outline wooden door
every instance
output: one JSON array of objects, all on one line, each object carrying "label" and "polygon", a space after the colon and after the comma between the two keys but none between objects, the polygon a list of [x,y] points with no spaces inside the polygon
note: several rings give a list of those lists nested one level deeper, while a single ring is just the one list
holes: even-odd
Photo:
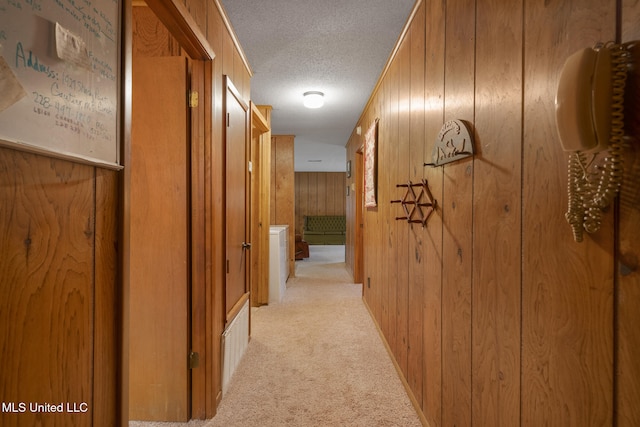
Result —
[{"label": "wooden door", "polygon": [[133,63],[131,152],[130,213],[130,349],[129,357],[130,420],[186,421],[190,418],[189,403],[190,393],[187,361],[189,340],[188,314],[189,276],[189,212],[188,205],[189,183],[189,130],[186,98],[187,88],[187,70],[185,57],[158,57],[154,58],[136,58]]},{"label": "wooden door", "polygon": [[250,251],[246,245],[248,236],[247,229],[247,184],[248,164],[247,160],[248,126],[248,106],[244,101],[227,76],[225,96],[226,120],[226,221],[226,305],[227,321],[231,320],[234,312],[233,308],[247,294],[248,288],[247,266]]}]

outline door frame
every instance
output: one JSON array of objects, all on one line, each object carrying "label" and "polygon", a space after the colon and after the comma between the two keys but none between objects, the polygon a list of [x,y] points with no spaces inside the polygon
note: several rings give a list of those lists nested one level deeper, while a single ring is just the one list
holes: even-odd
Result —
[{"label": "door frame", "polygon": [[[271,136],[269,119],[263,115],[258,106],[250,101],[251,116],[250,120],[251,132],[251,152],[250,156],[252,164],[251,179],[250,233],[252,245],[250,285],[250,301],[252,306],[257,306],[268,304],[269,290],[269,250],[270,216],[269,202],[270,198],[270,174]],[[271,107],[262,106],[268,115]]]},{"label": "door frame", "polygon": [[[211,278],[206,271],[207,260],[211,258],[212,247],[205,237],[212,233],[211,187],[204,181],[211,161],[211,131],[213,90],[210,84],[213,74],[212,62],[215,58],[215,52],[181,0],[146,0],[146,4],[166,27],[195,65],[191,83],[197,82],[200,107],[197,112],[192,109],[191,136],[191,230],[188,237],[191,241],[191,346],[205,346],[200,354],[201,369],[191,369],[191,418],[206,418],[214,415],[216,398],[215,385],[219,380],[219,369],[214,368],[220,361],[220,355],[215,356],[216,341],[212,336],[213,303]],[[120,253],[120,273],[122,286],[121,299],[122,320],[121,329],[119,386],[120,390],[120,412],[118,416],[121,425],[129,425],[129,350],[130,270],[130,240],[131,222],[128,212],[132,202],[130,198],[131,178],[130,166],[131,161],[132,89],[132,9],[137,0],[124,0],[122,15],[123,38],[122,63],[123,82],[121,88],[123,101],[122,116],[122,152],[124,167],[120,188],[121,199],[120,204],[121,235],[122,249]]]}]

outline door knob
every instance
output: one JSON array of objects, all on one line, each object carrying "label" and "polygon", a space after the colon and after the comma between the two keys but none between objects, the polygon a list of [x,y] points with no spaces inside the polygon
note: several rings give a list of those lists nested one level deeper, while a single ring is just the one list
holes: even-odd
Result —
[{"label": "door knob", "polygon": [[251,249],[251,243],[242,242],[242,246],[243,250]]}]

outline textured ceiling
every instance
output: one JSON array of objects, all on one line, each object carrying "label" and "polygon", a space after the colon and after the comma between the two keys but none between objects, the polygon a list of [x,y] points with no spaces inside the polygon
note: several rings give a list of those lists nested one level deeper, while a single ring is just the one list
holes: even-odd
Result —
[{"label": "textured ceiling", "polygon": [[[295,171],[344,171],[346,160],[345,145],[398,39],[416,0],[221,0],[252,70],[251,98],[254,103],[272,106],[272,134],[295,134]],[[306,109],[302,104],[302,93],[313,90],[324,92],[326,105],[318,110]]]}]

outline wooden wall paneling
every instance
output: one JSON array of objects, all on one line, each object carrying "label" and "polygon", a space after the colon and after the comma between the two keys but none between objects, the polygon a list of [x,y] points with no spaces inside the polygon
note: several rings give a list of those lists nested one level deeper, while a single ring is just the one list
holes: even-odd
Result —
[{"label": "wooden wall paneling", "polygon": [[477,2],[475,120],[474,203],[473,226],[472,363],[473,368],[472,409],[474,425],[518,425],[520,418],[520,348],[521,218],[521,160],[522,122],[521,118],[522,82],[522,2],[512,3],[508,9],[498,0]]},{"label": "wooden wall paneling", "polygon": [[[0,381],[2,385],[1,402],[15,402],[15,410],[19,410],[19,401],[27,405],[24,413],[0,412],[0,421],[3,426],[35,425],[41,423],[48,425],[92,425],[94,409],[103,414],[107,409],[93,393],[105,385],[105,374],[114,369],[114,360],[105,359],[110,366],[94,370],[94,352],[104,344],[106,336],[95,337],[95,332],[109,332],[103,310],[95,311],[94,300],[105,301],[104,288],[96,296],[94,271],[95,229],[95,167],[88,166],[2,148],[0,152],[0,198],[3,202],[0,211],[0,292],[0,346],[4,349],[0,354]],[[62,404],[67,402],[88,403],[88,410],[85,414],[32,412],[29,408],[30,403]],[[101,263],[99,285],[106,286],[109,279],[108,266]],[[115,389],[107,390],[111,400],[115,395]],[[94,384],[94,373],[99,373],[98,384]],[[111,311],[111,316],[115,317],[112,305],[104,308]]]},{"label": "wooden wall paneling", "polygon": [[234,67],[235,63],[234,58],[234,47],[233,42],[227,29],[223,27],[222,32],[222,71],[223,75],[228,75],[231,79],[235,79]]},{"label": "wooden wall paneling", "polygon": [[[382,325],[382,303],[380,298],[381,294],[381,282],[378,276],[379,262],[381,258],[380,253],[380,240],[375,238],[378,233],[374,230],[379,230],[380,221],[378,213],[371,208],[363,208],[363,244],[365,251],[363,263],[364,265],[364,282],[365,296],[379,328],[381,329]],[[364,133],[373,117],[365,117],[362,128]],[[364,171],[364,156],[360,156],[360,160]],[[378,98],[381,92],[380,89],[377,93]]]},{"label": "wooden wall paneling", "polygon": [[[383,320],[386,312],[386,305],[387,297],[382,298],[383,292],[386,288],[385,282],[386,276],[383,280],[383,272],[386,262],[383,262],[382,253],[382,243],[386,231],[383,227],[383,221],[379,206],[375,208],[364,208],[365,230],[364,241],[365,253],[365,278],[371,290],[371,294],[375,302],[373,309],[379,329],[384,334]],[[363,136],[371,123],[377,118],[381,120],[386,120],[387,116],[386,112],[389,107],[382,102],[376,102],[377,109],[371,112],[365,120],[362,129]],[[376,99],[384,98],[386,94],[386,85],[384,80],[383,80],[376,94]],[[378,122],[378,141],[383,130]],[[378,145],[378,159],[380,156],[380,148]]]},{"label": "wooden wall paneling", "polygon": [[318,207],[318,211],[322,207],[328,211],[326,212],[331,212],[331,204],[329,200],[329,190],[327,187],[328,184],[327,179],[327,174],[321,175],[316,175],[317,189],[318,198],[317,196]]},{"label": "wooden wall paneling", "polygon": [[272,190],[271,193],[271,225],[278,225],[281,220],[279,213],[279,205],[280,201],[278,188],[280,179],[278,175],[278,166],[280,159],[279,147],[281,138],[278,136],[272,134],[272,142],[271,146],[272,152],[271,159],[272,157],[272,164],[271,168],[272,172],[271,179]]},{"label": "wooden wall paneling", "polygon": [[306,212],[308,212],[308,207],[309,193],[308,188],[309,174],[296,172],[295,175],[295,184],[296,218],[295,231],[297,234],[301,234],[304,226],[303,218]]},{"label": "wooden wall paneling", "polygon": [[382,245],[382,255],[385,265],[383,271],[384,289],[382,298],[386,300],[384,316],[382,320],[383,331],[393,354],[397,359],[398,354],[396,346],[396,305],[398,298],[398,284],[397,280],[398,266],[398,256],[396,250],[396,223],[394,213],[396,207],[389,203],[396,194],[395,174],[398,167],[398,86],[397,67],[392,64],[385,78],[385,87],[388,98],[386,117],[380,128],[382,129],[378,143],[378,204],[383,222]]},{"label": "wooden wall paneling", "polygon": [[356,271],[354,259],[356,256],[356,242],[357,219],[356,210],[356,192],[355,188],[356,178],[356,170],[357,158],[355,137],[356,131],[354,128],[345,147],[346,151],[346,161],[351,163],[351,177],[347,177],[345,172],[345,187],[349,187],[349,194],[345,194],[345,213],[347,229],[345,239],[345,265],[348,271],[352,276],[355,283],[360,283],[361,279]]},{"label": "wooden wall paneling", "polygon": [[304,225],[302,218],[307,210],[308,194],[308,175],[304,173],[295,172],[295,176],[294,180],[295,184],[295,234],[301,234]]},{"label": "wooden wall paneling", "polygon": [[389,253],[388,249],[390,236],[388,216],[390,212],[390,205],[381,202],[389,192],[388,179],[389,154],[388,150],[390,146],[382,142],[389,137],[390,110],[389,79],[387,74],[380,88],[381,95],[384,99],[380,111],[380,121],[378,125],[378,137],[377,160],[378,164],[377,187],[377,193],[378,203],[376,209],[376,228],[371,230],[378,246],[378,252],[375,261],[375,280],[378,287],[378,298],[380,310],[380,327],[385,337],[389,337],[389,314],[390,284],[388,280],[391,261],[388,257]]},{"label": "wooden wall paneling", "polygon": [[[402,214],[403,210],[399,204],[390,205],[392,218],[396,227],[397,257],[397,274],[395,280],[397,284],[396,322],[397,350],[397,358],[399,366],[404,378],[408,378],[408,329],[410,320],[409,315],[409,270],[414,266],[409,251],[409,233],[412,226],[406,221],[394,219]],[[410,119],[411,83],[411,41],[409,33],[404,39],[397,53],[396,61],[398,65],[398,109],[397,156],[397,160],[395,164],[395,185],[408,181],[412,177],[410,171],[411,162],[410,143]],[[394,199],[402,195],[404,188],[392,188],[395,194]]]},{"label": "wooden wall paneling", "polygon": [[[443,304],[442,308],[443,324],[442,336],[443,342],[443,411],[442,425],[471,426],[471,298],[473,251],[472,247],[473,189],[473,159],[468,158],[444,166],[444,198],[442,202],[443,224]],[[445,120],[459,119],[474,123],[474,88],[475,0],[457,0],[447,3],[446,9],[445,104]]]},{"label": "wooden wall paneling", "polygon": [[324,205],[327,212],[331,212],[333,205],[332,201],[330,199],[330,191],[328,187],[329,183],[329,177],[327,173],[318,176],[318,193],[319,195],[318,200],[320,205]]},{"label": "wooden wall paneling", "polygon": [[[314,174],[308,174],[307,176],[305,194],[303,195],[303,199],[307,206],[307,212],[310,214],[317,214],[318,210],[317,189],[317,176]],[[313,197],[310,195],[313,194]]]},{"label": "wooden wall paneling", "polygon": [[[309,194],[315,194],[315,199],[320,201],[321,193],[321,187],[317,175],[314,180],[313,178],[309,183]],[[320,214],[320,204],[315,202],[311,208],[311,212],[314,216]]]},{"label": "wooden wall paneling", "polygon": [[[354,128],[345,146],[346,154],[346,161],[351,161],[351,175],[348,179],[345,171],[344,178],[345,191],[344,204],[344,209],[347,222],[347,231],[345,239],[345,248],[344,252],[345,262],[347,269],[357,283],[361,283],[361,278],[357,277],[354,260],[356,253],[356,230],[357,224],[356,203],[358,199],[356,196],[356,167],[358,154],[356,153],[357,139],[356,129]],[[349,186],[348,195],[346,192]],[[355,125],[359,126],[359,122]]]},{"label": "wooden wall paneling", "polygon": [[294,165],[294,135],[274,135],[272,138],[272,168],[273,172],[272,179],[272,215],[271,219],[272,225],[289,225],[289,231],[288,235],[289,243],[289,269],[290,277],[295,277],[295,229],[295,186],[294,182],[295,178]]},{"label": "wooden wall paneling", "polygon": [[343,192],[337,193],[332,193],[333,188],[339,189],[339,187],[335,186],[334,174],[326,173],[324,177],[324,186],[326,194],[325,199],[326,201],[327,211],[333,213],[338,212],[338,207],[341,203],[344,204],[343,199],[339,197],[339,194],[343,194]]},{"label": "wooden wall paneling", "polygon": [[314,174],[310,179],[310,183],[311,191],[317,194],[312,203],[313,208],[314,212],[318,213],[322,210],[328,209],[327,202],[326,175]]},{"label": "wooden wall paneling", "polygon": [[276,169],[275,165],[277,160],[277,153],[276,149],[277,145],[277,140],[276,136],[272,135],[271,148],[271,173],[270,180],[271,184],[270,201],[270,217],[271,225],[276,224],[276,215],[277,191],[275,183],[276,181]]},{"label": "wooden wall paneling", "polygon": [[247,68],[244,61],[242,60],[242,56],[240,60],[243,67],[241,78],[243,79],[243,90],[242,94],[244,99],[251,100],[251,86],[252,70]]},{"label": "wooden wall paneling", "polygon": [[[640,180],[640,44],[633,49],[634,64],[630,68],[626,84],[627,92],[625,102],[625,134],[636,136],[631,142],[629,151],[625,157],[625,180],[621,189],[619,207],[619,229],[618,264],[616,268],[616,305],[615,328],[616,334],[615,359],[615,370],[614,425],[625,427],[640,425],[640,383],[640,334],[637,327],[640,322],[640,286],[640,249],[637,244],[640,240],[640,200],[637,190]],[[640,39],[640,0],[622,1],[622,43]]]},{"label": "wooden wall paneling", "polygon": [[286,167],[281,176],[279,187],[283,192],[280,204],[281,211],[285,220],[285,224],[289,225],[288,233],[289,255],[289,271],[290,277],[295,277],[295,171],[294,142],[294,136],[288,136],[280,148],[284,149],[285,156],[280,156],[279,161],[284,161],[280,165]]},{"label": "wooden wall paneling", "polygon": [[[336,184],[339,188],[342,183],[342,192],[340,192],[342,204],[336,209],[343,212],[346,211],[347,198],[347,187],[346,172],[336,175]],[[349,192],[351,196],[352,192],[350,187]],[[353,174],[355,173],[355,169],[352,173]]]},{"label": "wooden wall paneling", "polygon": [[333,212],[336,204],[334,200],[337,198],[335,194],[331,194],[331,180],[330,173],[327,172],[323,174],[318,176],[318,190],[319,196],[318,200],[320,204],[319,207],[323,205],[327,212]]},{"label": "wooden wall paneling", "polygon": [[[312,173],[301,173],[306,176],[303,182],[303,186],[300,193],[301,199],[300,204],[306,206],[303,214],[313,215],[317,214],[318,210],[317,189],[317,178],[316,174]],[[297,172],[295,180],[297,180],[298,174]],[[296,198],[296,204],[300,203]]]},{"label": "wooden wall paneling", "polygon": [[345,193],[345,208],[346,224],[347,228],[345,240],[345,264],[347,269],[354,279],[354,283],[361,283],[361,277],[359,277],[355,267],[356,247],[356,237],[359,227],[357,224],[359,214],[356,213],[356,206],[357,200],[355,187],[357,182],[356,173],[357,158],[355,138],[356,132],[355,127],[349,138],[346,148],[346,161],[351,163],[351,176],[347,177],[345,172],[345,181],[344,185],[349,188],[348,193]]},{"label": "wooden wall paneling", "polygon": [[[250,99],[250,86],[251,70],[247,66],[243,58],[243,54],[238,50],[242,48],[234,43],[233,46],[233,78],[238,82],[236,86],[242,97],[248,100]],[[231,33],[229,37],[232,42],[234,41]],[[230,28],[229,33],[233,32]]]},{"label": "wooden wall paneling", "polygon": [[387,341],[396,359],[398,355],[397,342],[397,320],[398,270],[398,260],[397,241],[398,225],[395,219],[395,206],[390,205],[390,201],[396,194],[396,177],[398,169],[398,146],[399,118],[398,93],[399,87],[398,66],[392,63],[387,76],[387,87],[389,98],[389,107],[385,125],[386,132],[379,142],[383,154],[380,157],[379,177],[381,177],[378,189],[378,203],[382,208],[384,222],[383,237],[384,258],[388,264],[385,278],[387,289],[386,295],[387,301],[387,329],[386,333]]},{"label": "wooden wall paneling", "polygon": [[[365,254],[363,262],[364,266],[364,281],[365,297],[372,312],[377,325],[381,330],[382,324],[382,305],[380,299],[380,285],[377,279],[380,256],[379,239],[375,238],[378,233],[374,230],[379,230],[379,216],[373,208],[363,208],[363,245],[365,249]],[[372,112],[365,116],[362,123],[363,135],[369,124],[373,118],[369,115],[376,114]],[[364,169],[364,161],[363,156],[359,158]],[[381,90],[377,90],[376,97],[380,96]],[[378,110],[378,118],[381,114]]]},{"label": "wooden wall paneling", "polygon": [[[365,248],[363,252],[364,257],[363,262],[364,271],[363,284],[363,298],[371,311],[374,319],[379,328],[381,328],[381,306],[379,298],[379,287],[377,280],[376,262],[380,259],[378,255],[379,251],[378,243],[375,238],[374,232],[377,228],[378,222],[378,217],[373,209],[363,207],[363,247]],[[372,119],[369,114],[365,115],[360,123],[363,135]],[[357,157],[364,172],[364,154]],[[359,148],[363,144],[364,140],[363,137],[357,139]],[[380,92],[379,90],[375,96],[379,96]],[[363,179],[363,177],[358,178]]]},{"label": "wooden wall paneling", "polygon": [[331,194],[331,186],[330,188],[331,180],[330,173],[327,172],[321,175],[318,175],[318,194],[319,208],[323,205],[327,212],[333,212],[335,205],[334,199],[337,198],[335,194]]},{"label": "wooden wall paneling", "polygon": [[314,197],[308,197],[309,208],[309,212],[313,214],[318,214],[319,210],[322,205],[319,199],[319,178],[317,174],[310,174],[308,181],[308,191],[307,195],[314,194]]},{"label": "wooden wall paneling", "polygon": [[[423,354],[424,350],[423,345],[424,300],[423,289],[425,285],[423,239],[425,232],[421,224],[415,224],[409,227],[408,258],[409,262],[408,275],[409,288],[408,293],[408,338],[407,381],[418,404],[422,409],[423,401]],[[412,23],[409,34],[411,46],[410,51],[410,102],[409,106],[410,116],[410,122],[409,149],[408,154],[410,176],[413,182],[419,182],[423,177],[424,168],[423,164],[425,140],[425,40],[425,4],[421,3]]]},{"label": "wooden wall paneling", "polygon": [[[361,151],[363,144],[363,136],[356,134],[353,138],[351,143],[353,144],[352,151],[355,152],[353,159],[358,165],[362,173],[359,175],[352,175],[352,179],[356,180],[355,185],[356,189],[361,191],[362,205],[354,207],[354,216],[359,208],[362,216],[360,228],[362,239],[362,284],[363,300],[372,314],[374,320],[378,325],[379,319],[376,313],[378,306],[373,303],[373,291],[370,280],[369,261],[373,256],[376,249],[375,245],[371,241],[369,230],[372,222],[372,217],[364,206],[364,197],[363,193],[364,187],[364,182],[363,178],[364,172],[364,156]],[[364,132],[366,120],[366,116],[363,116],[358,124]],[[359,243],[354,241],[354,261],[355,263],[356,250],[355,245]],[[354,197],[353,204],[357,203],[358,199]],[[348,230],[350,226],[348,222],[347,226]],[[354,224],[354,229],[358,225]],[[353,171],[357,170],[354,167]]]},{"label": "wooden wall paneling", "polygon": [[309,189],[309,182],[311,178],[311,174],[307,172],[295,172],[296,202],[296,233],[301,234],[304,227],[304,215],[311,215],[309,212],[311,204],[309,200],[312,198]]},{"label": "wooden wall paneling", "polygon": [[[338,194],[339,197],[335,199],[337,203],[336,208],[336,212],[346,212],[346,196],[347,198],[346,189],[347,184],[346,179],[346,172],[341,172],[339,173],[332,174],[334,181],[333,185],[337,188],[340,188],[341,190]],[[353,170],[352,174],[356,172]],[[348,192],[351,194],[351,191]]]},{"label": "wooden wall paneling", "polygon": [[206,30],[207,26],[207,3],[209,3],[209,0],[183,0],[188,11],[190,16],[193,17],[194,22],[195,22],[200,30]]},{"label": "wooden wall paneling", "polygon": [[337,188],[342,190],[336,195],[334,195],[333,199],[335,204],[334,207],[334,212],[346,212],[346,172],[344,173],[334,173],[329,176],[330,180],[330,184],[329,184],[331,188]]},{"label": "wooden wall paneling", "polygon": [[[352,165],[352,174],[350,178],[345,178],[350,188],[350,195],[346,198],[347,214],[347,242],[349,242],[349,234],[351,234],[352,243],[347,243],[346,252],[347,264],[352,263],[351,267],[355,272],[358,255],[357,244],[364,244],[364,208],[359,204],[360,200],[357,196],[356,192],[360,191],[360,186],[363,186],[361,175],[358,176],[356,167],[362,167],[362,155],[359,149],[362,145],[361,140],[361,136],[356,133],[357,126],[363,128],[361,120],[354,129],[351,135],[347,149],[347,160],[351,159]],[[363,285],[363,300],[366,290],[366,277],[364,277],[364,269],[362,269],[362,277],[360,278]],[[355,223],[358,217],[362,225]],[[355,230],[358,226],[360,234]],[[362,248],[361,254],[364,254],[364,248]],[[362,239],[359,243],[358,236]],[[353,217],[353,221],[349,220]]]},{"label": "wooden wall paneling", "polygon": [[340,189],[336,185],[334,188],[334,175],[330,173],[326,173],[324,176],[324,181],[325,201],[327,208],[327,212],[336,212],[341,201],[339,195],[339,194],[343,194],[342,192],[337,194],[331,192],[333,188]]},{"label": "wooden wall paneling", "polygon": [[[236,64],[234,58],[234,62],[231,66],[231,69],[225,69],[224,74],[228,75],[233,79],[238,82],[235,87],[242,88],[240,91],[243,99],[250,99],[250,80],[252,76],[252,72],[249,64],[231,23],[222,5],[220,0],[215,0],[209,1],[206,0],[208,5],[215,6],[216,12],[214,11],[215,19],[221,21],[221,27],[226,34],[224,37],[228,39],[233,47],[233,50],[240,60],[241,64]],[[227,59],[232,58],[227,54]],[[235,71],[231,70],[235,67]]]},{"label": "wooden wall paneling", "polygon": [[[336,214],[344,214],[346,209],[346,172],[335,172],[326,174],[328,182],[327,185],[329,189],[328,199],[328,203],[332,208],[332,212]],[[334,193],[332,189],[336,190]]]},{"label": "wooden wall paneling", "polygon": [[240,93],[244,99],[249,100],[251,99],[250,92],[250,79],[251,77],[250,70],[247,69],[240,53],[236,48],[234,51],[234,57],[235,63],[234,68],[234,72],[242,87],[239,89]]},{"label": "wooden wall paneling", "polygon": [[346,215],[346,184],[344,172],[295,172],[295,192],[296,232],[301,234],[304,224],[304,217],[308,215]]},{"label": "wooden wall paneling", "polygon": [[[379,329],[384,335],[385,325],[387,318],[386,314],[387,294],[386,274],[387,262],[384,258],[385,254],[383,245],[386,238],[386,233],[383,228],[386,223],[382,215],[382,209],[380,204],[373,208],[364,208],[364,236],[365,258],[364,262],[365,276],[365,287],[369,292],[369,297],[372,303],[369,305]],[[386,101],[388,97],[386,90],[386,80],[383,79],[379,86],[370,110],[364,115],[361,123],[363,134],[375,120],[379,118],[381,122],[386,121],[388,108]],[[378,123],[378,141],[382,140],[385,129]],[[380,166],[381,149],[378,143],[378,161]],[[378,189],[381,185],[380,180],[382,175],[378,176]],[[362,138],[361,144],[365,142]],[[364,156],[360,158],[361,162]]]},{"label": "wooden wall paneling", "polygon": [[[575,245],[563,216],[566,205],[566,156],[558,149],[553,113],[556,78],[566,57],[581,47],[612,38],[615,20],[614,2],[567,7],[559,4],[527,4],[524,10],[489,1],[448,3],[446,20],[442,2],[425,3],[425,141],[423,156],[429,162],[433,139],[446,119],[461,118],[475,125],[477,156],[440,168],[424,168],[424,174],[440,207],[429,221],[422,238],[424,287],[422,407],[428,425],[587,425],[636,424],[637,410],[631,407],[637,392],[638,341],[630,326],[637,323],[635,294],[624,287],[636,282],[633,238],[638,223],[622,199],[619,211],[621,230],[615,324],[613,313],[613,216],[606,215],[602,230],[584,243]],[[391,223],[394,213],[384,205],[396,183],[389,180],[403,163],[402,144],[398,144],[397,158],[388,143],[394,134],[393,121],[402,119],[393,96],[393,84],[403,84],[395,65],[403,61],[399,52],[378,86],[359,123],[366,129],[366,122],[380,116],[379,207],[364,211],[365,284],[363,297],[399,364],[398,342],[403,292],[391,282],[392,271],[399,271],[394,257],[402,251],[398,232]],[[638,16],[636,1],[621,2],[622,8],[635,8],[630,16]],[[409,313],[409,358],[414,327]],[[351,137],[348,149],[349,159],[356,155],[351,150],[358,138]],[[635,20],[622,14],[622,22],[635,27]],[[409,283],[420,274],[411,265]],[[413,370],[409,361],[407,369],[411,390]],[[416,153],[410,137],[412,159]]]},{"label": "wooden wall paneling", "polygon": [[[437,203],[437,208],[430,218],[423,237],[424,255],[423,271],[425,276],[424,297],[423,380],[423,411],[430,426],[435,427],[442,425],[443,372],[442,359],[443,348],[442,328],[443,242],[443,223],[444,179],[443,168],[432,168],[426,167],[423,174]],[[444,121],[445,43],[445,6],[443,2],[425,2],[425,52],[425,142],[423,163],[430,162],[433,143],[441,128]]]},{"label": "wooden wall paneling", "polygon": [[148,57],[171,56],[181,56],[181,51],[180,44],[171,34],[164,24],[158,18],[152,9],[146,6],[134,6],[132,9],[132,31],[134,35],[132,42],[132,51],[134,55]]},{"label": "wooden wall paneling", "polygon": [[[241,58],[234,45],[233,54],[233,71],[232,76],[237,82],[236,87],[239,92],[243,97],[246,90],[245,86],[244,71],[244,65]],[[250,99],[250,97],[246,97],[248,98],[243,99]]]},{"label": "wooden wall paneling", "polygon": [[[352,155],[355,162],[353,172],[355,175],[355,181],[350,184],[353,191],[351,192],[350,201],[356,221],[352,223],[353,225],[353,231],[352,235],[353,241],[353,250],[350,251],[354,273],[354,282],[362,284],[362,293],[364,298],[364,293],[367,288],[366,283],[364,265],[364,255],[365,251],[364,244],[364,211],[363,202],[364,198],[363,189],[363,154],[359,151],[355,151],[355,148],[361,146],[357,137],[358,144],[352,148]],[[347,225],[349,230],[349,221]]]},{"label": "wooden wall paneling", "polygon": [[94,375],[93,392],[94,399],[91,405],[93,409],[93,426],[105,426],[116,425],[120,417],[120,409],[117,400],[119,393],[119,384],[118,379],[120,354],[122,350],[120,343],[120,322],[122,310],[118,276],[118,264],[116,248],[120,246],[118,240],[119,227],[118,222],[118,172],[96,168],[95,173],[95,293]]},{"label": "wooden wall paneling", "polygon": [[614,37],[616,17],[615,2],[595,0],[581,3],[579,8],[570,8],[560,3],[525,3],[524,59],[523,232],[522,333],[522,371],[521,426],[558,425],[568,426],[613,425],[613,392],[613,232],[610,216],[606,218],[600,231],[578,244],[573,241],[572,234],[564,218],[566,207],[567,157],[560,147],[555,128],[554,101],[559,73],[566,58],[577,50]]},{"label": "wooden wall paneling", "polygon": [[[361,254],[363,253],[362,244],[362,216],[361,201],[359,196],[361,181],[360,159],[361,155],[357,151],[360,146],[360,137],[354,128],[350,136],[349,141],[346,147],[347,155],[347,160],[351,162],[351,176],[347,178],[346,173],[344,174],[345,187],[349,186],[349,193],[344,196],[345,204],[346,223],[347,227],[345,250],[345,263],[348,270],[351,274],[355,283],[364,283]],[[364,296],[365,289],[363,286],[362,291]]]}]

